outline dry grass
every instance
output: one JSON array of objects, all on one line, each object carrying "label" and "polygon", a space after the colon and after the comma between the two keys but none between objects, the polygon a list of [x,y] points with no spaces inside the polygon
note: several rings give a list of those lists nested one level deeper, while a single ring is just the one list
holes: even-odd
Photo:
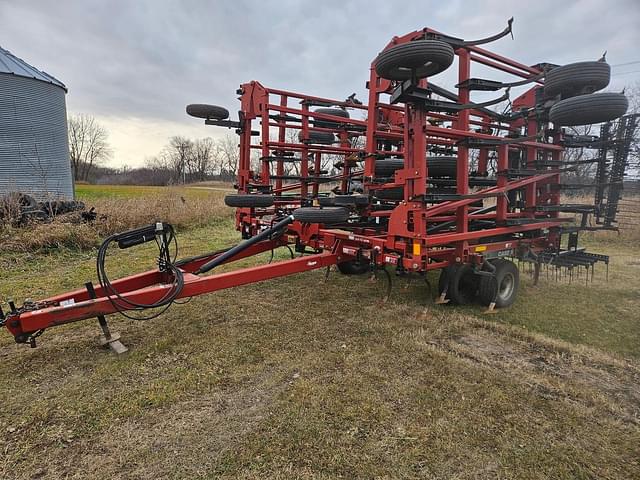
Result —
[{"label": "dry grass", "polygon": [[113,478],[134,479],[183,478],[636,478],[640,473],[638,442],[640,438],[640,363],[478,318],[448,307],[433,306],[423,286],[396,290],[392,302],[383,306],[376,299],[376,285],[334,273],[326,284],[320,271],[202,296],[151,323],[140,323],[111,319],[132,351],[120,359],[99,350],[89,339],[98,327],[88,322],[48,331],[38,349],[21,348],[2,340],[0,349],[3,360],[0,423],[0,478]]},{"label": "dry grass", "polygon": [[95,207],[98,217],[93,223],[83,223],[78,212],[59,216],[49,223],[35,223],[26,227],[16,228],[6,225],[0,229],[0,252],[28,252],[59,248],[81,250],[97,247],[102,239],[111,234],[152,223],[159,220],[166,221],[181,229],[190,228],[219,223],[230,218],[233,213],[223,203],[224,192],[194,190],[182,188],[147,188],[144,197],[135,196],[135,189],[130,188],[124,193],[113,187],[100,187],[105,194],[100,195],[90,192],[84,195],[82,190],[79,195],[79,199],[86,202],[88,208]]},{"label": "dry grass", "polygon": [[[151,322],[131,322],[112,315],[109,320],[131,352],[120,358],[100,349],[91,339],[98,334],[97,322],[89,321],[48,329],[35,350],[14,344],[10,336],[0,335],[0,478],[20,479],[297,478],[418,478],[619,479],[640,478],[640,325],[636,316],[640,306],[640,259],[636,241],[616,244],[593,236],[594,250],[614,255],[608,284],[600,270],[593,285],[567,285],[544,281],[534,288],[525,274],[518,303],[492,316],[481,316],[477,307],[436,306],[424,283],[396,281],[390,303],[379,303],[380,285],[333,273],[325,283],[323,272],[315,271],[198,297]],[[94,276],[94,253],[61,249],[42,253],[0,254],[0,298],[38,298],[77,287]],[[230,214],[221,204],[203,205],[203,217],[182,211],[174,196],[162,213],[190,231],[179,238],[184,256],[226,246],[239,239],[230,222],[190,227],[220,207],[219,219],[228,219]],[[151,267],[156,250],[143,247],[116,252],[121,260],[113,266],[114,277]],[[123,221],[153,221],[125,198]],[[94,199],[115,210],[124,203],[95,192]],[[240,263],[267,262],[267,254]]]}]

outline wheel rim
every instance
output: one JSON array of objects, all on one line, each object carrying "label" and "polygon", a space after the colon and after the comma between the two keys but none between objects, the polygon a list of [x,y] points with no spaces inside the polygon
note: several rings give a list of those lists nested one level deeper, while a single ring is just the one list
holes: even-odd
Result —
[{"label": "wheel rim", "polygon": [[498,296],[503,300],[508,299],[512,294],[514,289],[515,283],[515,279],[512,273],[506,273],[502,279],[499,286],[498,291]]}]

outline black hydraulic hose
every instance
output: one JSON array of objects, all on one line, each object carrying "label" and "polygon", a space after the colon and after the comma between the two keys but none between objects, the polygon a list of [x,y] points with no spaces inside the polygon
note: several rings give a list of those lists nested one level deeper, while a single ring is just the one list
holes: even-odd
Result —
[{"label": "black hydraulic hose", "polygon": [[255,244],[270,237],[275,233],[281,230],[295,220],[293,215],[288,216],[271,227],[252,237],[230,249],[203,265],[193,273],[198,274],[205,273],[225,262]]}]

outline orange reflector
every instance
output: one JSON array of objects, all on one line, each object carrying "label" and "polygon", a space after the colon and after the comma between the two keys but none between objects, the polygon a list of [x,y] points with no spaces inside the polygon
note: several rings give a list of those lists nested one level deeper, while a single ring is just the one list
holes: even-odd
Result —
[{"label": "orange reflector", "polygon": [[421,254],[421,245],[419,241],[414,241],[413,246],[413,255],[416,256],[420,256]]}]

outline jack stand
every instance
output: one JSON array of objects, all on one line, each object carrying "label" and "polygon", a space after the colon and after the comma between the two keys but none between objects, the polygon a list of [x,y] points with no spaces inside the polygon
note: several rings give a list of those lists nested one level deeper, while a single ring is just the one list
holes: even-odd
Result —
[{"label": "jack stand", "polygon": [[[102,335],[98,336],[98,341],[101,346],[110,348],[115,354],[122,354],[127,352],[128,348],[120,342],[120,333],[111,333],[104,315],[98,315],[97,318],[103,333]],[[88,292],[90,298],[95,299],[96,297],[96,293],[92,282],[87,282],[85,286]]]},{"label": "jack stand", "polygon": [[331,272],[331,266],[327,266],[325,270],[324,278],[323,279],[323,283],[327,283],[329,281],[329,277]]},{"label": "jack stand", "polygon": [[495,302],[491,302],[487,308],[483,313],[486,314],[493,314],[497,313],[497,310],[495,308]]}]

